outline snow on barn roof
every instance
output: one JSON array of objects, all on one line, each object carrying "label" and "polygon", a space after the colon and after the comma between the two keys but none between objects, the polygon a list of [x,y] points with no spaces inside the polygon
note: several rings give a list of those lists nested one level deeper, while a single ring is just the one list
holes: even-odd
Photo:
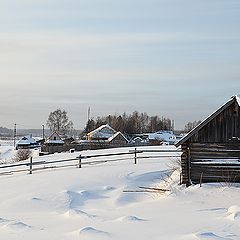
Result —
[{"label": "snow on barn roof", "polygon": [[236,95],[236,100],[239,106],[240,106],[240,95]]},{"label": "snow on barn roof", "polygon": [[240,95],[236,95],[234,96],[233,96],[224,104],[220,107],[214,112],[210,115],[197,126],[194,128],[186,135],[176,143],[176,147],[178,147],[190,138],[198,131],[202,128],[207,124],[219,114],[232,104],[233,102],[237,102],[240,108]]}]

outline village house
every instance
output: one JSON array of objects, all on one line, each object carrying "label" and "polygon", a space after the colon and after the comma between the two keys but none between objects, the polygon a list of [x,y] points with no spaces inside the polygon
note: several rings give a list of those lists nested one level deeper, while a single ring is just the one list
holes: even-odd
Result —
[{"label": "village house", "polygon": [[103,125],[92,131],[87,134],[87,140],[91,141],[94,140],[107,140],[115,134],[117,132],[114,129],[107,124],[105,125]]},{"label": "village house", "polygon": [[57,131],[53,131],[50,136],[49,136],[45,142],[45,144],[53,146],[54,145],[63,145],[64,143],[64,142],[61,137],[59,133]]},{"label": "village house", "polygon": [[40,141],[37,141],[34,137],[33,139],[32,135],[28,135],[23,137],[16,143],[16,147],[17,151],[19,149],[31,149],[40,147]]},{"label": "village house", "polygon": [[120,146],[124,146],[129,143],[128,139],[125,137],[123,133],[119,132],[118,132],[108,125],[107,124],[101,126],[87,134],[87,139],[86,141],[82,141],[82,144],[99,144],[103,147],[108,147],[109,145]]},{"label": "village house", "polygon": [[219,108],[185,136],[176,144],[176,147],[181,146],[183,153],[181,157],[182,179],[182,183],[188,186],[193,183],[208,182],[240,182],[240,96],[233,96],[232,98]]},{"label": "village house", "polygon": [[120,145],[125,145],[129,143],[128,139],[120,132],[116,132],[115,134],[108,139],[109,144]]}]

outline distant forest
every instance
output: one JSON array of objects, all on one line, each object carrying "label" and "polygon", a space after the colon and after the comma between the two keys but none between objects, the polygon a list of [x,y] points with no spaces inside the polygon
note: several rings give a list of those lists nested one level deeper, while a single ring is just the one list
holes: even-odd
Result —
[{"label": "distant forest", "polygon": [[85,130],[85,132],[89,132],[104,124],[108,124],[109,125],[117,131],[120,131],[127,134],[142,133],[155,132],[161,130],[173,130],[173,121],[172,121],[168,118],[157,116],[150,116],[146,113],[141,113],[137,111],[132,112],[134,113],[128,114],[124,113],[121,115],[110,115],[103,117],[97,117],[96,120],[92,119],[88,120]]},{"label": "distant forest", "polygon": [[0,136],[8,136],[13,134],[13,130],[3,127],[0,127]]}]

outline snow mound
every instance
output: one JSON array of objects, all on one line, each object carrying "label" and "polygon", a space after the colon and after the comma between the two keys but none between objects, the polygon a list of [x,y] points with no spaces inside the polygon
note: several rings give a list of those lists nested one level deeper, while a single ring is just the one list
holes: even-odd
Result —
[{"label": "snow mound", "polygon": [[163,171],[158,171],[150,172],[142,174],[137,175],[129,174],[128,176],[128,180],[133,184],[135,183],[139,184],[144,183],[151,183],[158,182],[164,179],[171,171],[165,170]]},{"label": "snow mound", "polygon": [[97,191],[84,191],[86,190],[80,191],[74,191],[66,190],[60,192],[53,196],[48,197],[46,200],[43,200],[53,208],[56,210],[63,211],[74,209],[78,209],[88,203],[89,200],[95,200],[108,198]]},{"label": "snow mound", "polygon": [[142,222],[147,221],[147,220],[134,216],[125,216],[123,217],[122,217],[118,219],[119,221],[134,222]]},{"label": "snow mound", "polygon": [[[168,175],[168,174],[172,172],[167,170],[168,171],[157,171],[136,175],[132,174],[132,173],[127,176],[127,183],[124,187],[123,191],[132,190],[140,190],[139,187],[149,187],[154,186],[157,184],[159,185]],[[150,194],[152,195],[155,194],[160,194],[157,192],[153,192],[149,193],[149,192],[145,191],[147,192],[122,192],[119,196],[116,201],[117,205],[123,206],[129,204],[145,201],[151,198]]]},{"label": "snow mound", "polygon": [[88,218],[92,219],[98,217],[95,215],[89,214],[86,212],[79,210],[75,209],[71,209],[67,211],[64,215],[64,216],[69,217],[81,217]]},{"label": "snow mound", "polygon": [[110,235],[109,233],[104,231],[98,230],[92,227],[86,227],[82,229],[81,229],[79,233],[79,236],[81,240],[96,240],[94,239],[106,240],[110,239]]},{"label": "snow mound", "polygon": [[11,148],[5,148],[7,149],[2,149],[0,152],[0,164],[9,163],[7,162],[12,162],[12,160],[14,156],[15,151]]},{"label": "snow mound", "polygon": [[231,238],[229,238],[221,237],[211,232],[203,232],[201,233],[197,233],[196,236],[198,239],[202,239],[217,240],[231,240]]},{"label": "snow mound", "polygon": [[2,226],[2,227],[16,231],[22,231],[31,229],[32,227],[20,221],[6,219],[4,218],[0,218],[0,226]]},{"label": "snow mound", "polygon": [[235,220],[240,219],[240,207],[236,205],[232,205],[234,206],[229,207],[227,213],[227,218],[231,220]]},{"label": "snow mound", "polygon": [[13,229],[11,230],[19,231],[23,231],[31,229],[32,227],[22,222],[13,222],[15,223],[11,223],[7,225],[7,227]]}]

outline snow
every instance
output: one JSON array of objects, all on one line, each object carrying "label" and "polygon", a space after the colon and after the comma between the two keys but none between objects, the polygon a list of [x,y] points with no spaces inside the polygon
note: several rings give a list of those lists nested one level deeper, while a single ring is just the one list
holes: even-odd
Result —
[{"label": "snow", "polygon": [[64,141],[62,140],[55,140],[49,139],[45,142],[51,144],[64,144]]},{"label": "snow", "polygon": [[3,141],[0,142],[1,143],[0,148],[0,164],[7,162],[12,162],[16,151],[15,152],[14,147],[7,142]]},{"label": "snow", "polygon": [[17,143],[16,145],[32,145],[37,144],[36,140],[30,135],[29,135],[22,137]]},{"label": "snow", "polygon": [[[193,240],[202,239],[233,240],[240,239],[240,231],[239,227],[240,221],[239,184],[219,183],[203,184],[202,187],[195,185],[188,188],[178,185],[179,173],[174,162],[174,158],[168,157],[164,158],[139,159],[136,165],[130,160],[104,163],[91,166],[85,165],[80,169],[72,167],[61,169],[38,171],[31,175],[24,173],[0,176],[1,187],[0,196],[0,238],[11,240],[16,239],[33,240],[43,239],[60,240],[101,240],[112,239],[116,240],[131,239],[144,240],[148,239],[155,240]],[[77,157],[80,153],[60,153],[36,158],[35,162],[40,160],[47,161]],[[139,186],[170,189],[166,193],[157,192],[124,192],[124,190],[139,190]],[[81,152],[82,155],[92,155],[104,153],[121,152],[129,151],[129,148],[88,151]],[[171,149],[175,146],[159,146],[157,147],[144,147],[144,149]]]},{"label": "snow", "polygon": [[120,132],[116,132],[116,133],[109,138],[108,137],[108,142],[110,142],[119,135],[121,135],[126,141],[127,143],[128,141],[128,139]]},{"label": "snow", "polygon": [[236,95],[236,100],[239,106],[240,106],[240,95]]},{"label": "snow", "polygon": [[103,125],[94,130],[87,134],[89,138],[89,136],[92,138],[100,138],[98,139],[104,138],[108,139],[113,136],[116,132],[114,129],[107,124],[105,125]]},{"label": "snow", "polygon": [[148,138],[151,140],[155,140],[155,139],[159,140],[163,140],[164,142],[168,142],[173,144],[174,143],[176,142],[176,137],[173,133],[172,131],[161,131],[154,133],[150,133],[148,134]]}]

